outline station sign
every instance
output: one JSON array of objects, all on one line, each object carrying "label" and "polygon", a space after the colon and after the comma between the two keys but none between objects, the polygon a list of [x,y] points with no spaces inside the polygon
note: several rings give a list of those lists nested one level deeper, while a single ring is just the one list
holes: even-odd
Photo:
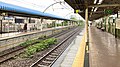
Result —
[{"label": "station sign", "polygon": [[15,18],[11,17],[4,17],[4,20],[13,20]]}]

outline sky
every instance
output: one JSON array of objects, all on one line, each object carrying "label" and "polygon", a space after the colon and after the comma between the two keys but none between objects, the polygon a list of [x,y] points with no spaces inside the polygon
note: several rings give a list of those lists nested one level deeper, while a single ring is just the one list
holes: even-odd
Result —
[{"label": "sky", "polygon": [[56,2],[62,1],[63,3],[59,4],[61,3],[58,3],[48,8],[45,12],[46,13],[48,13],[63,17],[64,18],[70,18],[71,16],[71,15],[75,17],[77,17],[77,19],[84,20],[80,15],[76,14],[74,14],[74,9],[73,9],[66,3],[65,2],[64,4],[64,0],[0,0],[0,1],[11,4],[24,7],[36,10],[43,12],[48,6]]}]

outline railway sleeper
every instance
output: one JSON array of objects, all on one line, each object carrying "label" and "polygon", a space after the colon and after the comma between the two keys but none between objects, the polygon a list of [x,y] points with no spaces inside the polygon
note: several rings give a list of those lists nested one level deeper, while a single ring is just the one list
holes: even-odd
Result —
[{"label": "railway sleeper", "polygon": [[53,52],[61,52],[63,50],[56,50]]},{"label": "railway sleeper", "polygon": [[48,66],[40,64],[38,64],[38,67],[48,67]]},{"label": "railway sleeper", "polygon": [[49,57],[56,58],[58,56],[50,55],[49,56]]},{"label": "railway sleeper", "polygon": [[52,53],[50,54],[58,56],[60,54],[56,53]]},{"label": "railway sleeper", "polygon": [[46,58],[46,60],[52,61],[56,58]]},{"label": "railway sleeper", "polygon": [[42,62],[48,64],[50,64],[52,62],[50,61],[43,60]]}]

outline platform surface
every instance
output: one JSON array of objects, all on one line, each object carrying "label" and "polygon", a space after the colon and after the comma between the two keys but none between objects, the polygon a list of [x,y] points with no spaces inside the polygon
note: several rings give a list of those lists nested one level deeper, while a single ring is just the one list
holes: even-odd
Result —
[{"label": "platform surface", "polygon": [[114,37],[112,34],[105,32],[101,31],[101,30],[94,27],[90,27],[90,33],[89,31],[90,35],[90,46],[89,50],[90,49],[89,53],[89,57],[90,67],[120,67],[120,41],[119,39],[115,39],[115,35]]}]

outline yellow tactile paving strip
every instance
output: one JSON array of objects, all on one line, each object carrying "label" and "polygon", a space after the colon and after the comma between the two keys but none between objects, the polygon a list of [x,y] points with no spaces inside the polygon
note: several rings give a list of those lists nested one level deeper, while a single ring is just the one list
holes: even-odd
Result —
[{"label": "yellow tactile paving strip", "polygon": [[81,41],[79,49],[74,60],[72,67],[83,67],[84,65],[84,61],[85,49],[86,44],[85,41],[85,33],[83,37],[82,36],[82,41]]}]

